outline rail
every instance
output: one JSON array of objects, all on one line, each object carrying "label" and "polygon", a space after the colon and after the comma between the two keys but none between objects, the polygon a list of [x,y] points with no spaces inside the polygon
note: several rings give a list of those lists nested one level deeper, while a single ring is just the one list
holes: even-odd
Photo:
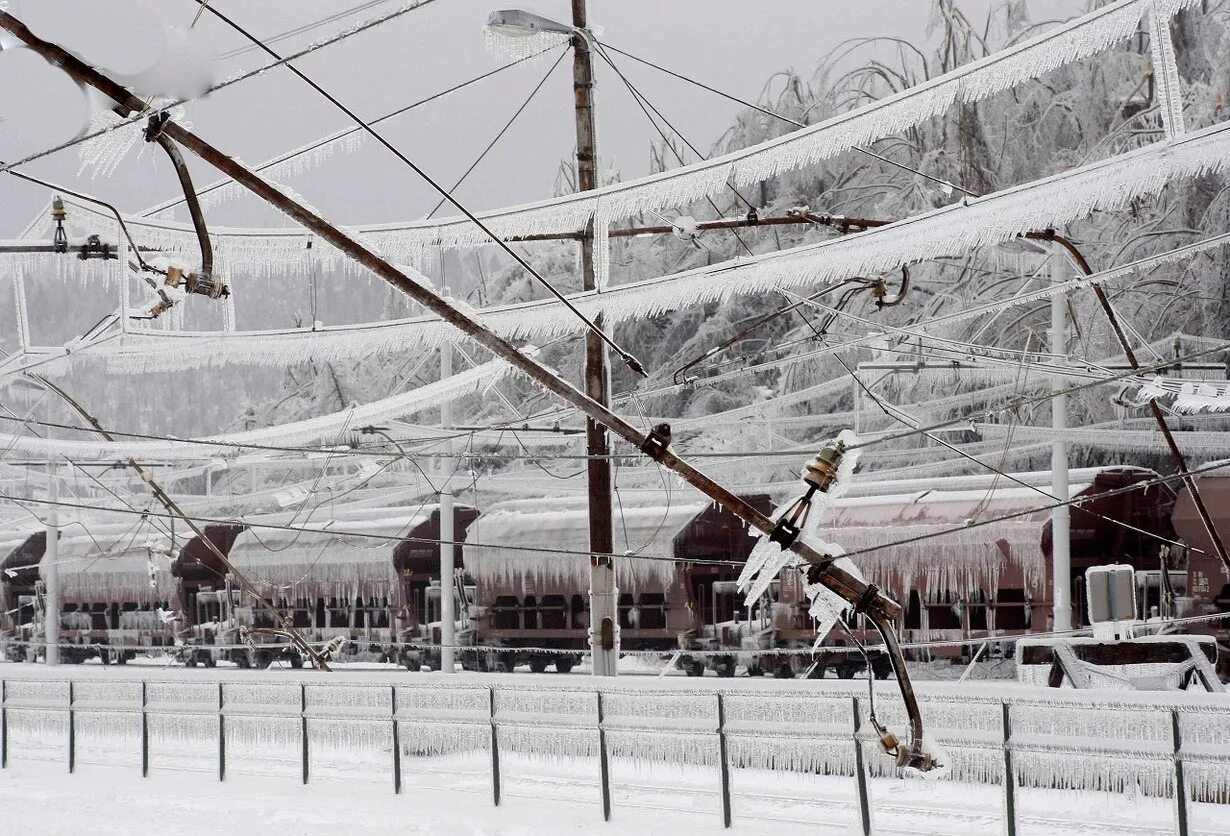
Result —
[{"label": "rail", "polygon": [[[131,764],[147,776],[152,768],[209,772],[226,781],[229,773],[290,775],[306,784],[320,771],[332,777],[388,780],[398,794],[407,772],[428,772],[458,756],[482,760],[496,806],[507,778],[500,756],[556,761],[592,768],[593,788],[608,820],[612,812],[612,762],[699,768],[712,778],[715,812],[729,828],[736,812],[731,776],[749,770],[851,779],[859,833],[872,832],[870,781],[900,775],[890,760],[879,755],[870,723],[867,690],[853,683],[796,683],[608,682],[559,678],[548,683],[468,674],[455,681],[319,681],[312,674],[287,674],[291,681],[215,678],[163,679],[156,676],[49,677],[45,674],[0,678],[0,768],[12,760],[64,758],[71,773],[79,763]],[[940,780],[1001,787],[1005,833],[1016,834],[1023,789],[1087,790],[1164,800],[1172,809],[1174,832],[1186,836],[1192,803],[1230,804],[1230,698],[1179,693],[1067,692],[1003,686],[928,687],[919,695],[948,763]],[[899,729],[907,717],[892,691],[876,688],[879,719]]]}]

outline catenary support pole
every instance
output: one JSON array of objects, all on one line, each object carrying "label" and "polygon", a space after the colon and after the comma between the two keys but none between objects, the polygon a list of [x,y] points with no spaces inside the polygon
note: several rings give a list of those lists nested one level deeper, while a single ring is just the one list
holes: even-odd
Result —
[{"label": "catenary support pole", "polygon": [[[1053,629],[1064,631],[1072,629],[1072,589],[1070,543],[1070,508],[1066,503],[1051,509],[1052,531]],[[1057,500],[1065,502],[1070,498],[1068,471],[1068,445],[1062,434],[1066,427],[1066,395],[1058,394],[1051,399],[1053,437],[1051,462],[1052,476],[1051,492]],[[1051,297],[1050,350],[1053,355],[1063,357],[1067,353],[1068,303],[1066,294],[1058,294]],[[1052,244],[1052,252],[1048,260],[1051,283],[1060,283],[1066,279],[1066,259],[1058,245]],[[1053,390],[1060,391],[1065,387],[1065,381],[1057,375],[1052,382]]]},{"label": "catenary support pole", "polygon": [[[446,482],[442,487],[439,499],[440,565],[441,671],[447,674],[455,673],[456,618],[455,601],[455,563],[456,547],[454,541],[455,529],[454,498],[451,485]],[[453,345],[445,339],[440,348],[440,376],[443,381],[452,375]],[[441,406],[441,423],[446,435],[453,424],[452,403],[446,400]],[[446,444],[446,452],[452,452],[452,444],[450,440]]]},{"label": "catenary support pole", "polygon": [[[591,557],[590,584],[590,625],[589,636],[594,676],[616,676],[619,651],[618,626],[618,590],[610,554],[613,550],[612,476],[609,456],[610,448],[606,427],[591,417],[586,420],[589,542],[591,553],[604,555]],[[587,0],[572,0],[572,23],[577,31],[572,35],[578,192],[597,188],[597,150],[594,103],[594,81],[591,46],[587,35]],[[610,404],[610,380],[606,345],[594,332],[586,334],[585,393],[604,407]],[[594,258],[595,226],[592,218],[580,242],[582,282],[585,290],[599,290]],[[600,312],[594,319],[598,327],[603,328],[603,318]]]},{"label": "catenary support pole", "polygon": [[[528,377],[546,391],[603,424],[635,449],[641,450],[756,530],[766,534],[775,531],[775,521],[699,470],[617,414],[578,390],[495,332],[430,291],[417,276],[395,266],[357,238],[267,182],[184,126],[169,120],[162,125],[162,131],[184,147],[361,266],[369,270]],[[835,564],[835,557],[816,550],[803,538],[793,542],[789,549],[810,566],[815,580],[850,602],[865,602],[866,615],[880,633],[893,666],[910,725],[910,760],[928,769],[930,761],[923,753],[923,721],[896,633],[896,622],[903,610],[899,604]],[[98,90],[116,102],[115,111],[125,118],[144,110],[144,101],[58,46],[36,37],[18,18],[0,10],[0,27],[81,83]]]},{"label": "catenary support pole", "polygon": [[[46,519],[46,542],[43,565],[43,578],[45,586],[44,631],[46,665],[57,665],[59,661],[59,653],[61,606],[59,579],[58,546],[58,507],[52,503],[48,508]],[[47,487],[49,502],[54,503],[58,502],[58,488],[59,478],[58,465],[50,462],[47,467]]]}]

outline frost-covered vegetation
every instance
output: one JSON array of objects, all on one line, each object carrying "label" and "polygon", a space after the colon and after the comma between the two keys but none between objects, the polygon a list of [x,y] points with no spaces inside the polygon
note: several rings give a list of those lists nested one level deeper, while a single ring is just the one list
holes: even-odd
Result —
[{"label": "frost-covered vegetation", "polygon": [[[962,200],[961,189],[981,196],[1164,139],[1146,30],[1125,44],[978,103],[953,107],[946,115],[874,145],[878,159],[856,151],[710,202],[681,207],[666,220],[744,216],[751,204],[765,218],[805,205],[813,213],[879,219],[903,218]],[[1004,1],[983,20],[970,20],[952,0],[936,0],[926,45],[857,41],[824,58],[810,75],[780,71],[766,81],[758,103],[784,119],[745,109],[709,153],[716,154],[747,147],[887,96],[1019,42],[1053,22],[1031,20],[1025,0]],[[1211,175],[1171,185],[1155,197],[1135,200],[1123,211],[1100,211],[1059,231],[1076,242],[1096,271],[1226,230],[1230,205],[1222,175]],[[1138,345],[1156,341],[1161,356],[1173,352],[1170,334],[1222,335],[1230,314],[1227,253],[1215,250],[1107,289]],[[910,293],[901,306],[878,310],[869,291],[852,294],[847,313],[900,327],[1038,287],[1049,279],[1042,257],[998,246],[914,266]],[[619,325],[614,332],[653,372],[641,391],[666,387],[676,369],[792,300],[785,294],[769,293],[692,307]],[[415,354],[405,359],[325,364],[291,369],[281,395],[257,408],[252,420],[274,424],[374,399],[435,379],[438,361]],[[626,412],[685,417],[705,416],[841,377],[858,361],[900,359],[902,352],[924,354],[915,341],[883,350],[831,354],[645,397]],[[831,226],[815,224],[703,233],[693,240],[675,235],[613,240],[611,281],[616,284],[826,239],[838,234]],[[982,410],[1049,383],[1036,369],[995,367],[862,376],[889,402],[905,405],[936,403],[929,419]],[[1209,3],[1177,15],[1171,28],[1184,90],[1183,110],[1189,131],[1224,119],[1223,95],[1230,77],[1229,10],[1225,3]],[[888,427],[892,422],[848,386],[777,412],[791,417],[765,438],[762,425],[717,425],[685,438],[687,449],[738,449],[822,438],[852,424],[851,408],[861,407],[860,428]],[[807,308],[776,318],[695,370],[699,375],[801,355],[856,329],[846,319]],[[546,297],[530,275],[511,264],[491,270],[484,252],[449,256],[444,278],[478,307]],[[1025,351],[1046,351],[1051,303],[1044,299],[953,326],[948,339]],[[1121,354],[1102,314],[1087,291],[1072,294],[1072,356],[1097,362]],[[545,407],[546,401],[528,381],[510,380],[500,386],[507,399],[477,396],[460,411],[472,423],[501,421]],[[575,242],[525,246],[530,262],[562,291],[580,289]],[[1114,390],[1102,387],[1075,396],[1067,407],[1074,426],[1136,416],[1111,400]],[[1119,461],[1160,465],[1156,452],[1076,447],[1073,464]],[[577,381],[583,354],[573,337],[546,346],[543,359]],[[660,169],[697,159],[674,138],[652,144],[652,159]],[[1042,403],[990,419],[1014,426],[1048,423],[1049,405]],[[612,369],[615,393],[630,391],[639,384],[616,362]],[[1018,454],[1004,465],[1021,469],[1040,464],[1045,450]],[[400,317],[413,312],[407,301],[391,297],[385,314]],[[663,217],[651,214],[623,222],[633,226],[662,224]],[[563,164],[557,189],[570,191],[571,166]],[[997,386],[977,401],[950,396]],[[894,292],[901,276],[894,274],[879,277]],[[950,435],[953,442],[977,442],[978,434]],[[1204,419],[1193,426],[1213,428],[1218,419]],[[890,466],[913,463],[907,453]]]}]

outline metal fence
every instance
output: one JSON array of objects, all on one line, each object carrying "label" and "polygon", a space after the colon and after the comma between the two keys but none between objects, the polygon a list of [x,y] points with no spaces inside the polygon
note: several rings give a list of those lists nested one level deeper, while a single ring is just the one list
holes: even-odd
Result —
[{"label": "metal fence", "polygon": [[[380,777],[400,794],[406,765],[465,755],[489,774],[492,803],[501,804],[502,754],[592,763],[592,785],[606,819],[612,814],[612,761],[699,767],[712,776],[716,810],[728,828],[733,818],[731,771],[752,770],[850,778],[860,832],[873,832],[869,780],[895,776],[869,725],[869,692],[855,683],[754,683],[557,679],[541,684],[518,677],[398,678],[395,683],[302,677],[297,681],[137,678],[0,678],[0,767],[14,758],[64,758],[71,773],[82,762],[130,762],[148,776],[152,767],[207,771],[226,781],[229,772],[290,773],[306,784],[316,775]],[[944,752],[948,767],[942,780],[999,787],[1006,834],[1016,834],[1021,791],[1028,789],[1087,790],[1148,796],[1171,805],[1176,833],[1187,836],[1192,802],[1230,804],[1230,697],[977,687],[924,687],[919,694],[930,737]],[[904,714],[890,691],[877,689],[875,704],[881,721],[904,731]]]}]

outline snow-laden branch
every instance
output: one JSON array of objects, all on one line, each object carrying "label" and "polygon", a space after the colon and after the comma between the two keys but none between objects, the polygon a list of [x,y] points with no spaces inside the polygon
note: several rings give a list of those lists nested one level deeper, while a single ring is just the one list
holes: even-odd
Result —
[{"label": "snow-laden branch", "polygon": [[343,444],[348,440],[337,436],[361,426],[430,409],[488,387],[510,371],[511,367],[502,360],[493,360],[443,380],[367,404],[353,406],[331,414],[275,426],[206,437],[195,443],[191,441],[148,441],[116,442],[51,439],[0,433],[0,446],[37,458],[80,460],[100,459],[193,460],[216,457],[247,448],[263,446],[297,446],[324,441],[333,444]]},{"label": "snow-laden branch", "polygon": [[[608,324],[642,319],[697,304],[720,302],[739,296],[837,282],[850,276],[888,273],[905,264],[962,254],[975,248],[1002,243],[1028,231],[1064,224],[1098,211],[1118,211],[1136,199],[1156,194],[1173,182],[1222,170],[1230,158],[1230,122],[1223,123],[1065,172],[898,221],[875,230],[618,286],[602,293],[582,292],[568,297],[589,318],[602,312]],[[144,372],[228,362],[280,365],[301,360],[351,359],[406,349],[406,345],[434,346],[450,336],[448,326],[433,317],[322,328],[220,333],[167,333],[131,335],[93,349],[88,356],[104,357],[113,372]],[[486,326],[508,339],[542,340],[578,331],[579,322],[559,303],[546,300],[485,309],[477,313]],[[1230,242],[1230,232],[1098,274],[941,317],[911,330],[923,334],[927,327],[988,314],[1078,287],[1092,280],[1108,282]]]},{"label": "snow-laden branch", "polygon": [[[1166,20],[1196,0],[1118,0],[1025,41],[893,95],[766,142],[694,164],[590,191],[477,214],[496,235],[509,236],[582,231],[598,212],[607,221],[678,206],[720,194],[729,183],[740,188],[824,161],[926,122],[957,104],[973,104],[1058,68],[1101,53],[1132,36],[1145,14],[1153,11],[1155,20]],[[487,240],[485,234],[464,217],[357,226],[357,230],[391,259],[419,263],[427,247],[479,245]],[[218,229],[219,248],[229,250],[236,261],[260,263],[302,252],[307,234],[301,229]],[[147,218],[131,218],[134,234],[144,243],[168,249],[190,249],[196,242],[187,225]],[[346,141],[341,133],[333,141]],[[304,148],[320,147],[317,141]]]}]

